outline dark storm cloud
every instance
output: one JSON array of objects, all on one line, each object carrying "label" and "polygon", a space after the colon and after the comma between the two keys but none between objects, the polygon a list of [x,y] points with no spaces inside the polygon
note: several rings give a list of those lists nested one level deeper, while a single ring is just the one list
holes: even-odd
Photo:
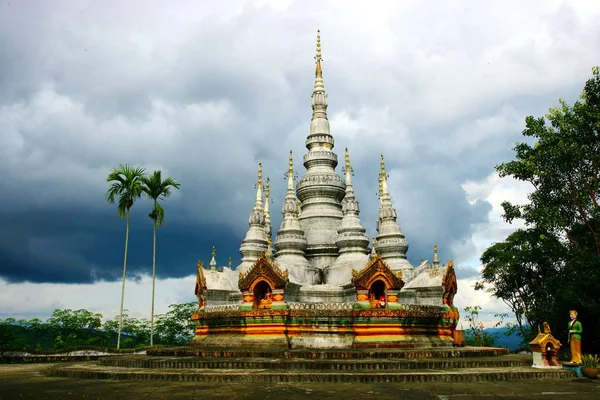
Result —
[{"label": "dark storm cloud", "polygon": [[[4,214],[0,222],[0,275],[10,282],[16,282],[89,283],[99,280],[113,281],[121,278],[124,246],[124,220],[119,219],[114,212],[83,213],[64,210],[59,210]],[[226,265],[228,256],[236,257],[240,238],[228,229],[213,225],[170,222],[159,229],[157,240],[157,274],[159,278],[187,276],[194,273],[197,259],[209,263],[212,245],[217,245],[219,265]],[[130,278],[151,272],[152,238],[152,225],[145,212],[139,208],[132,215],[129,248],[128,270]]]},{"label": "dark storm cloud", "polygon": [[[523,5],[519,12],[495,10],[496,20],[489,21],[490,10],[472,4],[468,12],[443,5],[439,12],[446,18],[433,21],[429,7],[416,7],[407,12],[382,3],[374,14],[356,7],[318,2],[293,2],[283,9],[240,2],[169,7],[168,3],[154,1],[141,6],[135,2],[72,3],[63,2],[0,2],[0,164],[5,178],[0,183],[0,276],[13,282],[86,282],[121,279],[124,223],[104,200],[107,173],[122,162],[158,169],[182,182],[182,188],[166,202],[167,222],[159,231],[158,272],[160,277],[179,277],[194,273],[196,259],[208,262],[212,245],[216,245],[219,263],[239,262],[239,248],[254,201],[257,162],[261,160],[272,183],[272,218],[275,233],[280,225],[288,152],[292,148],[300,177],[310,118],[310,95],[313,83],[314,31],[318,22],[323,29],[324,77],[329,99],[329,115],[340,161],[346,145],[350,150],[363,223],[372,236],[378,211],[377,182],[380,152],[385,154],[397,218],[410,244],[409,258],[414,265],[422,258],[431,259],[433,243],[437,243],[443,260],[458,256],[453,249],[471,240],[474,225],[486,223],[490,205],[484,201],[468,203],[462,183],[486,179],[495,164],[510,159],[513,143],[520,138],[524,115],[543,113],[559,95],[576,95],[590,66],[573,57],[599,45],[600,30],[566,5],[538,13],[539,6]],[[132,277],[150,271],[151,233],[147,200],[134,207],[129,267]],[[544,23],[531,33],[527,26]],[[335,22],[325,15],[336,15]]]}]

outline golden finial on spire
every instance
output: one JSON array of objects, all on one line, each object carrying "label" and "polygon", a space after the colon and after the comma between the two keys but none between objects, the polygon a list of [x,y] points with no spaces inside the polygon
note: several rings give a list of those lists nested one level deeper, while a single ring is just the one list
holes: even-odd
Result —
[{"label": "golden finial on spire", "polygon": [[376,244],[376,237],[374,236],[372,236],[372,244],[374,248]]},{"label": "golden finial on spire", "polygon": [[290,174],[293,174],[293,154],[292,150],[290,150],[289,161],[289,169],[288,169]]},{"label": "golden finial on spire", "polygon": [[228,266],[231,270],[232,264],[232,259],[231,255],[228,259]]},{"label": "golden finial on spire", "polygon": [[435,244],[434,247],[434,253],[437,253],[438,251],[437,244]]},{"label": "golden finial on spire", "polygon": [[320,30],[318,30],[317,33],[317,43],[315,61],[316,59],[316,77],[322,77],[322,73],[321,62],[322,61],[321,54],[321,47]]},{"label": "golden finial on spire", "polygon": [[262,185],[262,162],[259,162],[258,172],[258,176],[257,183],[258,185]]},{"label": "golden finial on spire", "polygon": [[345,166],[348,171],[349,171],[351,167],[350,164],[350,159],[347,146],[346,148],[345,146]]},{"label": "golden finial on spire", "polygon": [[268,202],[270,195],[270,179],[271,178],[267,177],[265,187],[265,193],[266,199],[264,199]]},{"label": "golden finial on spire", "polygon": [[212,248],[211,256],[214,258],[216,255],[216,250],[214,245]]},{"label": "golden finial on spire", "polygon": [[387,178],[386,173],[385,165],[384,156],[383,154],[380,155],[381,157],[380,165],[381,169],[381,175],[383,179]]}]

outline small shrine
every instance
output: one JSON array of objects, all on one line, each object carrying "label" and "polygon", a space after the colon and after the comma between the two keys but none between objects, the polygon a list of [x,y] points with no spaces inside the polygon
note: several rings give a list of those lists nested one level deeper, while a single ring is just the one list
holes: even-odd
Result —
[{"label": "small shrine", "polygon": [[381,258],[381,254],[377,254],[375,258],[364,268],[360,271],[352,270],[352,277],[351,281],[354,285],[356,289],[356,299],[355,308],[400,308],[398,301],[398,295],[404,284],[402,280],[402,271],[395,273],[389,267]]},{"label": "small shrine", "polygon": [[238,286],[242,293],[242,303],[239,309],[244,310],[275,309],[287,308],[285,301],[285,287],[289,281],[287,271],[282,271],[268,258],[263,254],[245,274],[240,273]]},{"label": "small shrine", "polygon": [[560,367],[557,357],[561,344],[558,340],[553,337],[548,323],[544,321],[543,326],[544,328],[542,333],[538,325],[538,334],[530,343],[530,347],[533,357],[533,367],[541,368],[556,367]]}]

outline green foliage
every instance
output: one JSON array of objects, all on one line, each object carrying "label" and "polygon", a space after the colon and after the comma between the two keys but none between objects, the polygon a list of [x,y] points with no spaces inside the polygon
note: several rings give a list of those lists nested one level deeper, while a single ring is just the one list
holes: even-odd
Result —
[{"label": "green foliage", "polygon": [[154,341],[158,344],[183,345],[193,338],[195,325],[190,318],[192,314],[197,308],[197,302],[191,302],[182,304],[173,304],[169,306],[170,310],[166,314],[157,316],[156,331],[158,334]]},{"label": "green foliage", "polygon": [[[148,320],[143,318],[139,319],[134,317],[130,317],[125,309],[122,316],[123,320],[121,331],[122,336],[120,346],[122,348],[129,348],[142,347],[148,345],[150,334],[150,324]],[[118,334],[118,330],[120,318],[117,315],[114,320],[109,320],[104,323],[104,331],[111,337],[116,337]]]},{"label": "green foliage", "polygon": [[592,78],[587,81],[580,99],[571,106],[560,98],[558,107],[551,108],[544,118],[526,117],[524,134],[529,143],[516,143],[515,160],[496,166],[501,177],[509,176],[532,184],[532,191],[526,204],[518,205],[507,202],[502,204],[506,221],[510,223],[517,219],[525,220],[526,227],[513,233],[504,241],[493,245],[484,252],[481,258],[484,268],[477,289],[486,290],[503,300],[515,314],[519,331],[523,338],[531,337],[529,327],[548,322],[557,334],[566,340],[566,327],[569,309],[576,308],[585,327],[583,344],[596,349],[600,348],[600,299],[598,288],[600,280],[600,130],[600,76],[598,68],[594,68]]},{"label": "green foliage", "polygon": [[[483,322],[479,320],[479,314],[481,310],[480,306],[468,306],[464,308],[464,317],[469,324],[469,328],[467,329],[466,344],[470,346],[489,347],[493,347],[498,339],[498,335],[493,335],[485,331],[485,326]],[[502,324],[505,314],[496,314],[495,317],[500,318],[500,322],[496,323],[494,327],[498,327]]]},{"label": "green foliage", "polygon": [[153,208],[151,212],[148,216],[155,222],[156,227],[160,227],[164,221],[164,211],[158,200],[164,200],[170,196],[172,188],[179,189],[180,183],[176,182],[173,178],[167,177],[163,181],[160,170],[155,170],[152,175],[144,175],[142,179],[142,191],[147,197],[153,201]]},{"label": "green foliage", "polygon": [[[17,321],[13,318],[0,319],[0,348],[23,348],[39,350],[57,350],[85,346],[115,348],[119,322],[119,316],[103,322],[103,315],[85,310],[56,309],[46,321],[35,318],[28,321],[24,320]],[[165,315],[158,315],[158,321],[155,328],[155,335],[159,344],[171,346],[180,346],[185,344],[193,337],[194,325],[190,318],[197,304],[193,302],[182,304],[173,304]],[[148,346],[150,337],[150,323],[147,319],[130,317],[124,309],[123,318],[121,348],[136,348]]]},{"label": "green foliage", "polygon": [[55,335],[55,348],[59,348],[72,347],[80,345],[103,345],[103,338],[99,337],[98,330],[102,325],[102,315],[82,309],[73,311],[69,309],[62,310],[56,309],[46,323],[47,329],[51,330]]},{"label": "green foliage", "polygon": [[586,354],[582,356],[581,361],[581,365],[582,367],[591,368],[598,368],[600,365],[600,360],[596,355],[590,354]]},{"label": "green foliage", "polygon": [[110,173],[106,180],[111,184],[106,194],[106,198],[109,203],[114,204],[117,200],[117,209],[120,217],[125,218],[136,199],[140,198],[143,192],[142,187],[145,169],[140,167],[134,167],[127,165],[121,165]]}]

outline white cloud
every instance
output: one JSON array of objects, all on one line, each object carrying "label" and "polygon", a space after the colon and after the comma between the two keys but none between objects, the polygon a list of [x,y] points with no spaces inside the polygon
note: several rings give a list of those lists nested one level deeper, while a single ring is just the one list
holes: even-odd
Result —
[{"label": "white cloud", "polygon": [[[102,314],[105,319],[111,319],[119,314],[121,287],[121,282],[100,282],[88,284],[10,283],[0,279],[0,303],[2,307],[0,318],[30,319],[35,317],[44,319],[50,316],[54,309],[86,309],[93,312]],[[156,279],[155,314],[161,314],[169,311],[169,305],[195,301],[194,291],[195,275],[178,279]],[[128,310],[128,314],[133,317],[150,319],[152,281],[150,276],[142,276],[139,281],[126,280],[125,299],[124,308]]]}]

